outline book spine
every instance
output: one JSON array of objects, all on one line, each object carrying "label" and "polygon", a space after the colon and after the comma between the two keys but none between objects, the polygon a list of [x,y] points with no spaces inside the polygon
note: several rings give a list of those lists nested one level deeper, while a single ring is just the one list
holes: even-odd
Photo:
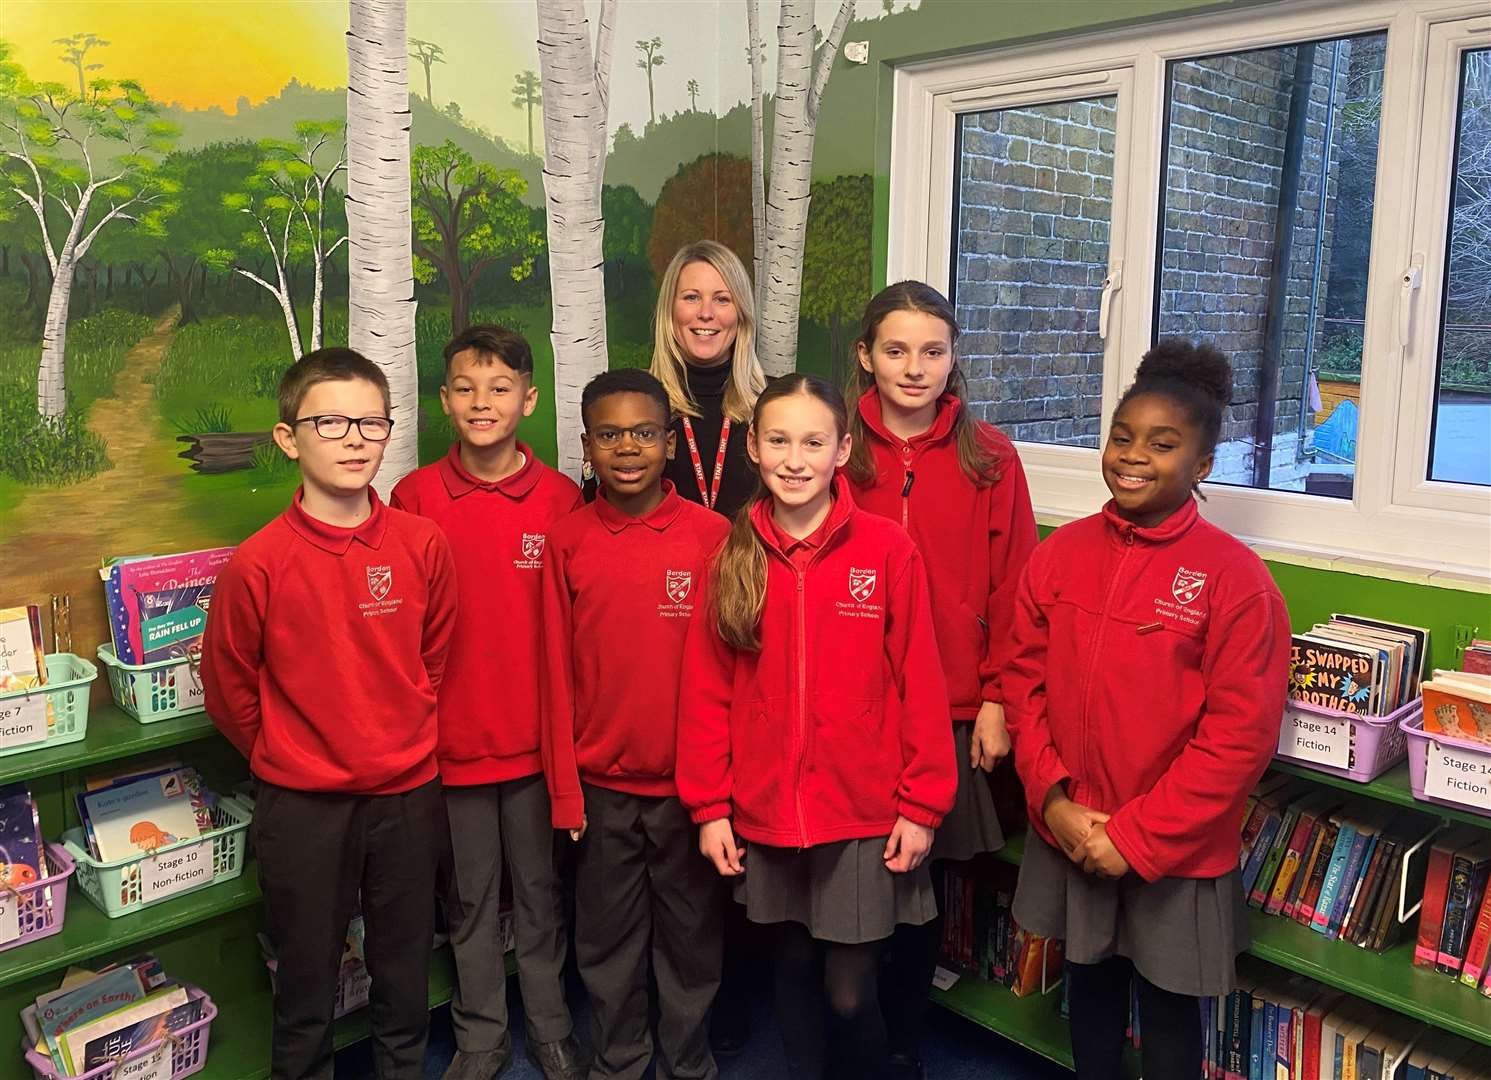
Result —
[{"label": "book spine", "polygon": [[1242,1075],[1245,1043],[1244,1019],[1250,1006],[1247,993],[1241,990],[1236,990],[1227,996],[1228,1012],[1226,1042],[1227,1053],[1225,1067],[1228,1075],[1238,1077]]},{"label": "book spine", "polygon": [[1308,850],[1292,885],[1282,910],[1282,914],[1289,919],[1297,918],[1302,900],[1307,891],[1314,872],[1314,868],[1320,856],[1322,843],[1328,832],[1327,822],[1318,819],[1308,844]]},{"label": "book spine", "polygon": [[1396,936],[1397,929],[1403,854],[1400,850],[1394,853],[1393,858],[1386,870],[1383,892],[1371,937],[1367,947],[1373,951],[1382,951]]},{"label": "book spine", "polygon": [[1266,1002],[1264,1008],[1264,1037],[1262,1051],[1262,1063],[1260,1075],[1264,1080],[1275,1080],[1278,1034],[1278,1007],[1272,1002]]},{"label": "book spine", "polygon": [[1278,1080],[1289,1080],[1290,1072],[1290,1060],[1292,1048],[1292,1016],[1288,1007],[1279,1004],[1276,1011],[1275,1055],[1274,1077]]},{"label": "book spine", "polygon": [[1270,894],[1286,849],[1293,834],[1298,814],[1298,810],[1290,809],[1283,818],[1267,853],[1259,874],[1249,895],[1249,905],[1261,909]]},{"label": "book spine", "polygon": [[1463,963],[1466,925],[1470,903],[1471,886],[1475,868],[1469,858],[1457,854],[1452,867],[1446,902],[1444,920],[1436,962],[1436,969],[1442,973],[1457,975]]},{"label": "book spine", "polygon": [[1432,968],[1436,966],[1447,897],[1449,876],[1453,860],[1453,852],[1438,846],[1432,848],[1429,856],[1420,916],[1418,936],[1413,957],[1413,965]]},{"label": "book spine", "polygon": [[1396,842],[1380,837],[1365,875],[1360,896],[1343,927],[1343,938],[1349,933],[1351,942],[1363,947],[1370,938],[1386,878],[1386,872],[1396,848]]},{"label": "book spine", "polygon": [[1250,895],[1254,884],[1259,876],[1266,858],[1283,819],[1277,810],[1271,810],[1253,846],[1252,851],[1243,871],[1243,887],[1245,895]]},{"label": "book spine", "polygon": [[1312,924],[1316,904],[1323,888],[1326,875],[1338,836],[1338,826],[1327,821],[1318,856],[1311,871],[1310,879],[1302,893],[1295,917],[1296,921],[1307,927]]},{"label": "book spine", "polygon": [[1309,838],[1316,824],[1316,818],[1302,813],[1287,847],[1272,889],[1264,906],[1265,913],[1272,915],[1280,912],[1300,867]]},{"label": "book spine", "polygon": [[1265,799],[1250,797],[1241,834],[1239,869],[1243,868],[1267,816],[1269,807]]},{"label": "book spine", "polygon": [[1322,1015],[1319,1011],[1306,1011],[1304,1025],[1304,1044],[1303,1066],[1300,1073],[1301,1080],[1319,1080],[1320,1050]]},{"label": "book spine", "polygon": [[1360,882],[1360,874],[1367,848],[1373,838],[1365,833],[1358,833],[1353,842],[1351,850],[1346,861],[1331,910],[1327,926],[1327,937],[1336,938],[1340,931],[1346,911],[1353,899]]},{"label": "book spine", "polygon": [[1262,1080],[1262,1060],[1264,1045],[1264,1030],[1266,1022],[1266,1006],[1263,998],[1255,995],[1251,1002],[1249,1029],[1249,1059],[1248,1076],[1249,1080]]},{"label": "book spine", "polygon": [[1473,988],[1479,985],[1487,963],[1488,953],[1491,949],[1491,888],[1484,888],[1459,981]]},{"label": "book spine", "polygon": [[1356,830],[1348,824],[1342,824],[1340,828],[1323,887],[1312,918],[1312,928],[1323,934],[1328,934],[1329,919],[1349,854],[1356,836]]}]

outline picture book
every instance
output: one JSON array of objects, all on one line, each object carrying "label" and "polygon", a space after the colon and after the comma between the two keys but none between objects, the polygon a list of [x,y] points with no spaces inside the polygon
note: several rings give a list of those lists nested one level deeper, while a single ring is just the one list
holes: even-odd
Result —
[{"label": "picture book", "polygon": [[18,607],[0,608],[0,692],[26,690],[46,683],[47,677],[39,607],[35,604]]},{"label": "picture book", "polygon": [[64,1033],[96,1018],[143,999],[150,989],[139,972],[133,965],[124,965],[99,974],[81,985],[43,1001],[39,999],[36,1014],[38,1026],[54,1060],[59,1060],[59,1040]]},{"label": "picture book", "polygon": [[179,1009],[190,1006],[186,988],[177,985],[162,988],[138,1000],[95,1017],[63,1032],[58,1041],[61,1051],[61,1060],[70,1075],[79,1075],[132,1048],[163,1037],[165,1031],[178,1029],[193,1021],[181,1018],[172,1025]]},{"label": "picture book", "polygon": [[1444,734],[1491,744],[1491,676],[1436,670],[1433,678],[1422,683],[1424,732],[1431,734]]},{"label": "picture book", "polygon": [[89,842],[99,860],[111,861],[155,850],[166,845],[195,838],[212,828],[210,798],[196,770],[187,767],[79,795],[79,801],[86,823]]},{"label": "picture book", "polygon": [[37,808],[27,785],[23,781],[0,786],[0,885],[16,888],[32,884],[47,876],[44,847]]},{"label": "picture book", "polygon": [[1292,638],[1288,694],[1292,700],[1354,714],[1368,714],[1373,705],[1373,690],[1380,673],[1379,651],[1375,648],[1324,638],[1314,634],[1299,634]]},{"label": "picture book", "polygon": [[200,644],[215,578],[228,561],[234,549],[226,547],[159,557],[145,557],[120,561],[101,570],[114,633],[116,654],[127,663],[140,664],[190,655],[190,650]]},{"label": "picture book", "polygon": [[1333,613],[1330,620],[1334,623],[1346,623],[1407,636],[1413,643],[1412,659],[1409,666],[1413,672],[1414,678],[1411,692],[1416,693],[1418,681],[1425,672],[1430,653],[1430,632],[1427,628],[1419,627],[1383,620],[1373,619],[1351,614]]}]

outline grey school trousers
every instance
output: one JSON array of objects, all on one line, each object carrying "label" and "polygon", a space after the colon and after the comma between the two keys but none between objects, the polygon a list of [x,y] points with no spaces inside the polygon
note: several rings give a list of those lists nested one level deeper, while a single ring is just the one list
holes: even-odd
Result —
[{"label": "grey school trousers", "polygon": [[698,851],[697,830],[678,798],[631,795],[582,783],[588,828],[579,845],[576,879],[576,949],[578,965],[592,1004],[596,1050],[589,1080],[640,1080],[652,1056],[648,987],[649,957],[658,990],[658,1080],[716,1080],[718,1072],[708,1041],[708,1015],[719,985],[722,957],[720,887],[715,869]]},{"label": "grey school trousers", "polygon": [[504,859],[512,879],[515,953],[525,1013],[532,1032],[540,1043],[563,1040],[573,1027],[562,987],[567,943],[548,794],[542,774],[494,784],[444,788],[451,842],[452,867],[447,889],[446,907],[457,971],[451,1014],[457,1049],[468,1052],[495,1051],[509,1032],[505,959],[499,938],[499,906]]}]

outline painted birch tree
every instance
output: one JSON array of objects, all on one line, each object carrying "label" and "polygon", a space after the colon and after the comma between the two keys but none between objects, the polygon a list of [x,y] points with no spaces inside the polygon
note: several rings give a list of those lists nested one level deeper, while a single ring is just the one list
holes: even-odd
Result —
[{"label": "painted birch tree", "polygon": [[606,152],[611,57],[617,0],[601,0],[594,51],[583,0],[537,0],[545,150],[543,167],[553,316],[551,338],[554,357],[554,385],[559,467],[571,476],[579,476],[582,455],[577,433],[581,430],[580,397],[585,383],[608,367],[601,198]]},{"label": "painted birch tree", "polygon": [[759,19],[759,0],[747,0],[748,38],[747,56],[751,71],[752,185],[753,261],[754,310],[758,321],[761,315],[766,261],[766,228],[764,172],[765,166],[764,131],[763,70],[766,57],[762,46]]},{"label": "painted birch tree", "polygon": [[9,57],[9,48],[0,42],[0,199],[32,219],[51,277],[36,384],[38,413],[48,421],[60,421],[66,410],[66,334],[75,274],[102,232],[116,222],[135,222],[167,193],[158,166],[177,135],[176,127],[158,118],[159,109],[135,80],[93,79],[80,97],[58,82],[32,82]]},{"label": "painted birch tree", "polygon": [[347,129],[346,134],[349,346],[375,362],[388,378],[394,426],[374,487],[386,498],[400,478],[418,467],[418,400],[411,206],[411,163],[406,0],[349,0]]},{"label": "painted birch tree", "polygon": [[[765,250],[764,282],[757,278],[760,297],[758,351],[767,374],[778,375],[794,370],[796,361],[804,247],[810,199],[812,158],[820,106],[844,32],[854,15],[854,0],[843,0],[829,34],[815,47],[814,0],[782,0],[778,31],[777,76],[773,116],[773,134],[770,160],[761,164],[765,190],[764,224]],[[758,156],[760,143],[753,112],[754,157]],[[754,70],[759,61],[753,50],[753,94],[759,79]]]}]

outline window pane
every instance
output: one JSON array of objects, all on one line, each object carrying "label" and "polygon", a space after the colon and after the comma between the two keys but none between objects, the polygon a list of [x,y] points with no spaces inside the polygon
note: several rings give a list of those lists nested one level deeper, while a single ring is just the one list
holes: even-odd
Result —
[{"label": "window pane", "polygon": [[959,117],[957,211],[954,216],[953,298],[963,332],[959,347],[969,378],[969,397],[975,412],[1017,440],[1097,447],[1101,417],[1103,344],[1097,329],[1101,284],[1107,273],[1117,99],[1113,95],[1060,103],[990,110]]},{"label": "window pane", "polygon": [[1491,49],[1480,49],[1463,55],[1447,259],[1440,331],[1438,376],[1429,476],[1432,480],[1491,485]]},{"label": "window pane", "polygon": [[1166,129],[1155,337],[1181,336],[1213,343],[1230,357],[1234,374],[1233,402],[1227,411],[1212,482],[1350,497],[1353,485],[1368,258],[1374,201],[1385,35],[1380,33],[1169,63],[1167,80]]}]

